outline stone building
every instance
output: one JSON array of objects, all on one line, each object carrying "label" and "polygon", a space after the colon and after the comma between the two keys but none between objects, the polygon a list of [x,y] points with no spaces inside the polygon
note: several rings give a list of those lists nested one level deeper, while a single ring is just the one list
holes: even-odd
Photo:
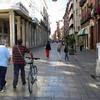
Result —
[{"label": "stone building", "polygon": [[69,1],[68,5],[69,3],[68,8],[69,16],[68,14],[69,24],[69,35],[75,34],[74,33],[74,1],[73,0],[69,0]]},{"label": "stone building", "polygon": [[[48,38],[49,33],[48,33],[50,28],[49,27],[48,15],[47,10],[48,8],[45,0],[15,0],[0,0],[0,39],[5,38],[7,40],[8,46],[12,46],[11,47],[15,44],[16,44],[17,39],[18,39],[22,38],[23,42],[23,44],[31,48],[37,46],[44,45]],[[41,1],[40,2],[40,3],[37,2]]]},{"label": "stone building", "polygon": [[81,12],[79,4],[79,0],[69,0],[67,4],[67,5],[64,17],[63,16],[64,20],[64,34],[66,38],[68,35],[73,35],[75,37],[76,45],[78,44],[78,33],[81,27],[80,26],[80,21],[81,15],[80,17],[81,13]]},{"label": "stone building", "polygon": [[67,2],[67,5],[64,16],[63,15],[64,23],[64,38],[66,41],[66,38],[69,34],[69,19],[68,14],[69,16],[68,7],[69,4]]},{"label": "stone building", "polygon": [[83,30],[82,34],[83,34],[85,41],[85,46],[89,48],[90,49],[95,49],[96,47],[96,43],[100,42],[100,0],[80,0],[80,5],[82,14],[81,17],[81,27]]}]

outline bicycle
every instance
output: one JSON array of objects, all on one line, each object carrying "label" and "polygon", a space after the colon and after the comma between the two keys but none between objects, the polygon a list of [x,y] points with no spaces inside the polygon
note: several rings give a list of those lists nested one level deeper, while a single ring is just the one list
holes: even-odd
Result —
[{"label": "bicycle", "polygon": [[32,92],[32,87],[35,82],[36,80],[37,82],[37,74],[38,72],[36,64],[35,66],[34,64],[34,60],[38,60],[36,59],[40,59],[41,58],[36,58],[35,57],[33,61],[33,59],[29,58],[31,57],[24,57],[28,60],[26,60],[26,64],[29,64],[30,68],[29,66],[28,78],[27,76],[28,84],[28,89],[30,94],[32,94],[33,90]]}]

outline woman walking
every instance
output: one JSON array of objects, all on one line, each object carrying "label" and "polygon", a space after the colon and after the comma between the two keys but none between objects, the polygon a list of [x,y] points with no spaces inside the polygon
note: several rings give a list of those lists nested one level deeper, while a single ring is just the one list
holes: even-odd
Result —
[{"label": "woman walking", "polygon": [[45,49],[46,57],[49,59],[50,54],[51,46],[49,41],[47,41],[46,48]]}]

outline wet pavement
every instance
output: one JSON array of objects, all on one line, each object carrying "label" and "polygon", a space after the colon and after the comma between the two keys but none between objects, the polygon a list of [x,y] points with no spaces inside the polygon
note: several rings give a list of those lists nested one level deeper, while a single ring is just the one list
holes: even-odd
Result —
[{"label": "wet pavement", "polygon": [[[38,48],[34,50],[34,55],[35,57],[39,57],[42,59],[35,61],[35,63],[38,67],[38,74],[37,81],[33,86],[33,92],[31,96],[28,91],[27,84],[24,88],[21,84],[21,80],[20,79],[16,91],[13,90],[12,85],[13,73],[13,69],[11,65],[8,69],[7,78],[7,88],[5,92],[4,93],[0,93],[0,100],[100,100],[100,87],[97,83],[99,82],[90,77],[90,75],[95,73],[96,61],[96,55],[95,51],[85,51],[81,52],[77,51],[78,52],[74,54],[76,55],[70,55],[70,61],[64,61],[64,53],[62,53],[62,61],[59,61],[59,57],[57,52],[56,50],[57,44],[52,44],[52,48],[51,52],[50,59],[46,59],[45,55],[44,48]],[[28,72],[29,66],[26,66],[26,78]]]}]

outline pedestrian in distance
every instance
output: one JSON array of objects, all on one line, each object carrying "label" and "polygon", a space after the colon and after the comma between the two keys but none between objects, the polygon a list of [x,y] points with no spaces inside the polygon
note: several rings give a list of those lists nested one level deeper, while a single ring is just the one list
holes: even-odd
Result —
[{"label": "pedestrian in distance", "polygon": [[65,57],[65,62],[67,57],[68,62],[69,60],[68,49],[68,45],[66,43],[64,49]]},{"label": "pedestrian in distance", "polygon": [[83,51],[83,47],[84,47],[83,41],[81,41],[80,46],[80,51],[82,52]]},{"label": "pedestrian in distance", "polygon": [[17,41],[17,45],[14,46],[12,50],[12,57],[14,66],[14,70],[13,83],[13,88],[16,89],[18,83],[18,79],[19,73],[21,70],[21,75],[22,85],[25,85],[26,84],[25,73],[25,64],[26,66],[24,58],[25,53],[29,53],[33,59],[33,56],[30,50],[26,47],[22,45],[22,39],[20,39]]},{"label": "pedestrian in distance", "polygon": [[45,48],[45,53],[47,58],[49,59],[50,54],[51,46],[49,41],[48,40]]},{"label": "pedestrian in distance", "polygon": [[8,64],[10,60],[11,57],[9,51],[4,42],[4,41],[1,40],[0,43],[0,92],[3,91],[6,84],[6,80],[5,79],[7,71]]},{"label": "pedestrian in distance", "polygon": [[59,58],[60,62],[61,60],[61,50],[63,45],[61,41],[59,44],[58,42],[57,50]]}]

